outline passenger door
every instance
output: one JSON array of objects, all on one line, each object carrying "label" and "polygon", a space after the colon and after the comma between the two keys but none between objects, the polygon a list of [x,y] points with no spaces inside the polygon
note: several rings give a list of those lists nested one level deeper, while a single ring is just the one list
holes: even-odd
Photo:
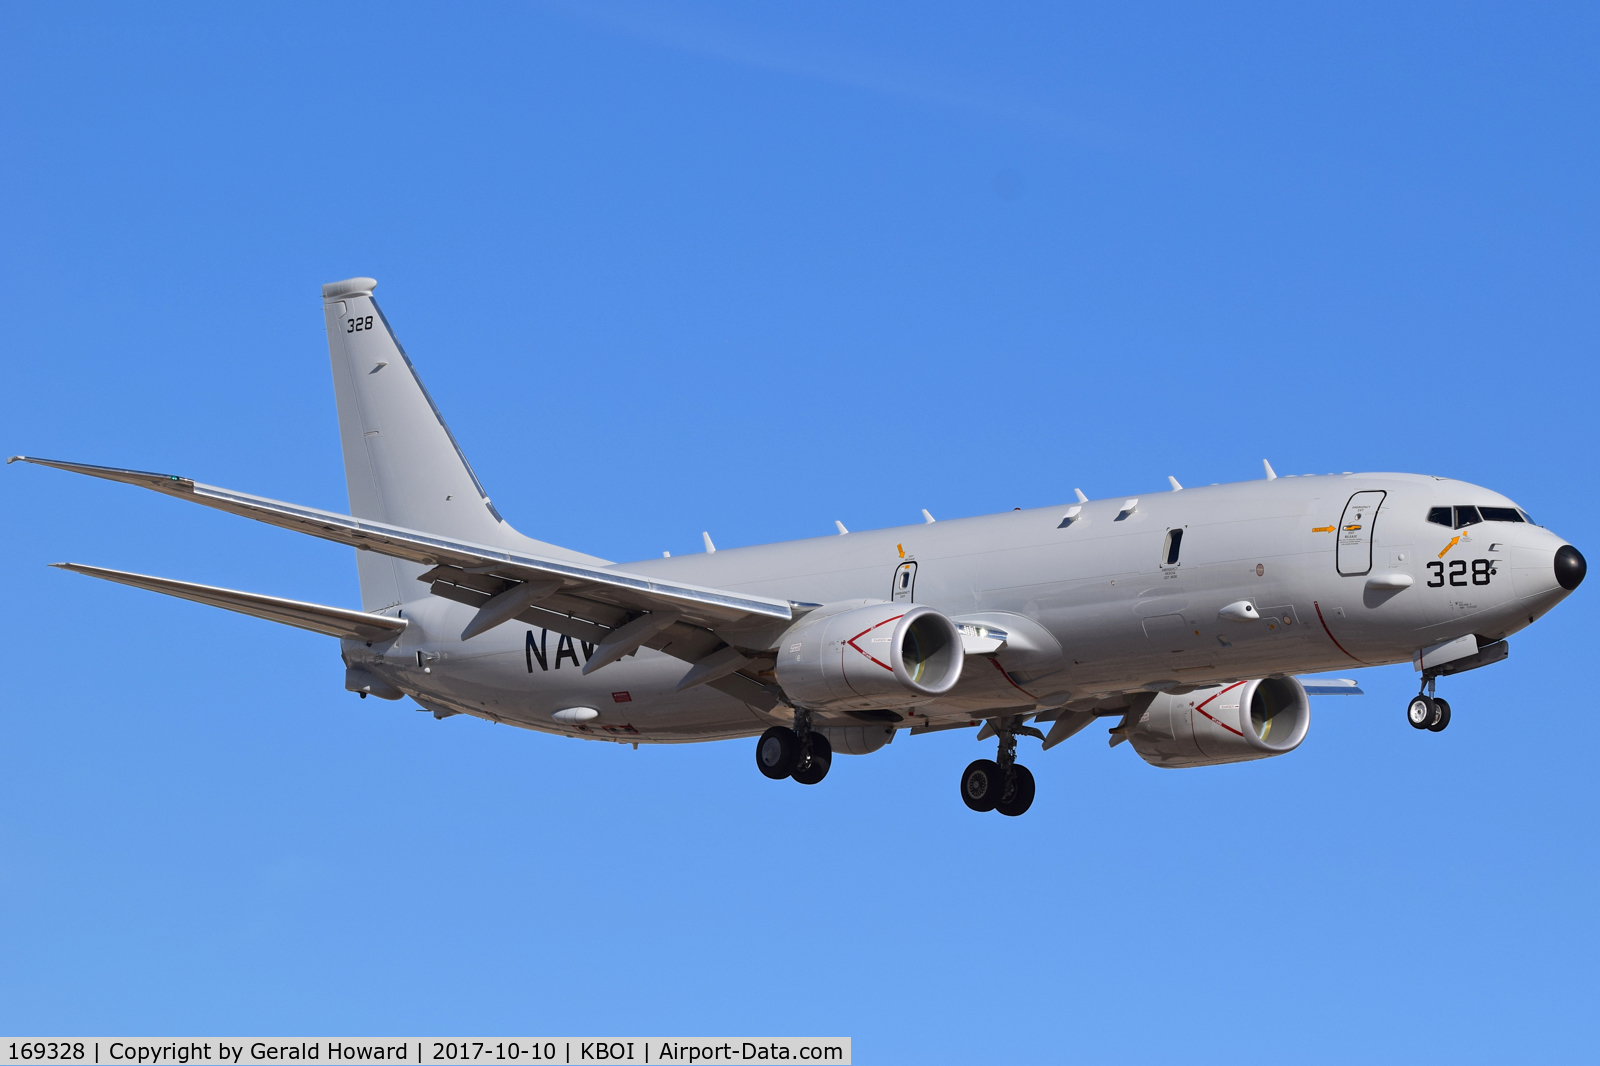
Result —
[{"label": "passenger door", "polygon": [[1372,540],[1376,516],[1386,495],[1385,491],[1362,491],[1354,494],[1347,503],[1339,523],[1336,562],[1338,574],[1349,576],[1367,575],[1372,569]]}]

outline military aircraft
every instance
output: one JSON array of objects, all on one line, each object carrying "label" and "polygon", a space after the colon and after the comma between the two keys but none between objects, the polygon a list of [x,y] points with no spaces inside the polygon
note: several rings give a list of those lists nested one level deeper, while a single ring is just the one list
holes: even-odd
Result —
[{"label": "military aircraft", "polygon": [[869,755],[898,737],[966,727],[997,739],[997,758],[976,760],[961,773],[960,796],[970,809],[1019,816],[1034,801],[1034,776],[1015,759],[1018,736],[1056,746],[1101,718],[1116,720],[1109,737],[1158,767],[1204,766],[1281,756],[1302,744],[1310,724],[1309,694],[1360,693],[1353,681],[1301,681],[1297,674],[1410,662],[1422,680],[1405,713],[1417,729],[1443,731],[1452,716],[1435,680],[1505,660],[1508,639],[1577,589],[1587,570],[1583,555],[1500,493],[1448,478],[1396,473],[1277,477],[1265,459],[1263,480],[1170,491],[1026,510],[885,529],[718,551],[707,532],[704,553],[619,564],[521,535],[507,523],[482,487],[373,297],[374,279],[357,277],[322,287],[351,514],[279,502],[169,475],[16,456],[18,460],[117,481],[357,548],[361,611],[63,562],[60,568],[340,637],[348,691],[394,701],[407,696],[439,719],[462,714],[554,734],[638,745],[757,737],[756,765],[768,778],[820,783],[837,754]]}]

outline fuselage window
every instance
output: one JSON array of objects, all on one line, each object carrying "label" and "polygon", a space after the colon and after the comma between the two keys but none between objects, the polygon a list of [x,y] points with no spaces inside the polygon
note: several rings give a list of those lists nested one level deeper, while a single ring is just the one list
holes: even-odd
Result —
[{"label": "fuselage window", "polygon": [[901,590],[909,589],[911,576],[909,569],[901,572],[899,586]]},{"label": "fuselage window", "polygon": [[1462,528],[1474,524],[1479,524],[1482,520],[1477,507],[1472,506],[1456,506],[1455,511],[1455,528]]},{"label": "fuselage window", "polygon": [[1489,522],[1507,522],[1520,523],[1524,520],[1515,508],[1505,507],[1480,507],[1480,512],[1484,521]]},{"label": "fuselage window", "polygon": [[1449,507],[1433,507],[1428,511],[1427,522],[1448,527],[1453,527],[1453,509]]},{"label": "fuselage window", "polygon": [[1168,532],[1163,553],[1164,565],[1172,566],[1178,564],[1183,533],[1183,529],[1173,529]]}]

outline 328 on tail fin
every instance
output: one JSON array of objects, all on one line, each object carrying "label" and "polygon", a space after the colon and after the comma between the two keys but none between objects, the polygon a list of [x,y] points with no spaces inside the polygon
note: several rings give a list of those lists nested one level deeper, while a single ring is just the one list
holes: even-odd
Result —
[{"label": "328 on tail fin", "polygon": [[322,286],[344,457],[352,515],[492,545],[504,525],[373,298],[374,279],[355,278]]},{"label": "328 on tail fin", "polygon": [[[322,285],[322,291],[351,515],[481,544],[594,562],[594,558],[526,538],[505,523],[476,476],[373,297],[374,278],[354,278]],[[414,564],[359,553],[363,607],[378,611],[414,594],[407,584],[419,570]]]}]

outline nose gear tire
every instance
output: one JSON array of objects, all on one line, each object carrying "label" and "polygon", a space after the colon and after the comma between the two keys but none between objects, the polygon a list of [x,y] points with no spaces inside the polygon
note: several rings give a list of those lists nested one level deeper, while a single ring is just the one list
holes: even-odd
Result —
[{"label": "nose gear tire", "polygon": [[1004,816],[1015,817],[1025,813],[1032,804],[1035,794],[1035,782],[1030,770],[1020,764],[1013,764],[1011,787],[1006,789],[1004,798],[995,806],[995,810]]},{"label": "nose gear tire", "polygon": [[1435,697],[1433,701],[1438,712],[1435,718],[1427,725],[1427,729],[1434,732],[1441,732],[1449,725],[1451,714],[1450,705],[1444,699]]},{"label": "nose gear tire", "polygon": [[813,731],[810,735],[811,753],[809,765],[802,766],[797,763],[791,775],[796,782],[807,785],[819,784],[830,770],[832,757],[831,744],[825,736]]},{"label": "nose gear tire", "polygon": [[973,811],[984,812],[993,810],[1000,799],[1004,786],[1004,775],[996,762],[981,758],[971,763],[964,771],[961,780],[961,794],[964,803]]},{"label": "nose gear tire", "polygon": [[759,771],[770,779],[779,780],[789,777],[793,772],[799,753],[799,738],[791,728],[775,726],[766,730],[759,739],[756,748],[756,759]]},{"label": "nose gear tire", "polygon": [[1427,729],[1437,716],[1437,710],[1434,699],[1420,693],[1409,702],[1407,710],[1407,718],[1412,727],[1420,730]]}]

